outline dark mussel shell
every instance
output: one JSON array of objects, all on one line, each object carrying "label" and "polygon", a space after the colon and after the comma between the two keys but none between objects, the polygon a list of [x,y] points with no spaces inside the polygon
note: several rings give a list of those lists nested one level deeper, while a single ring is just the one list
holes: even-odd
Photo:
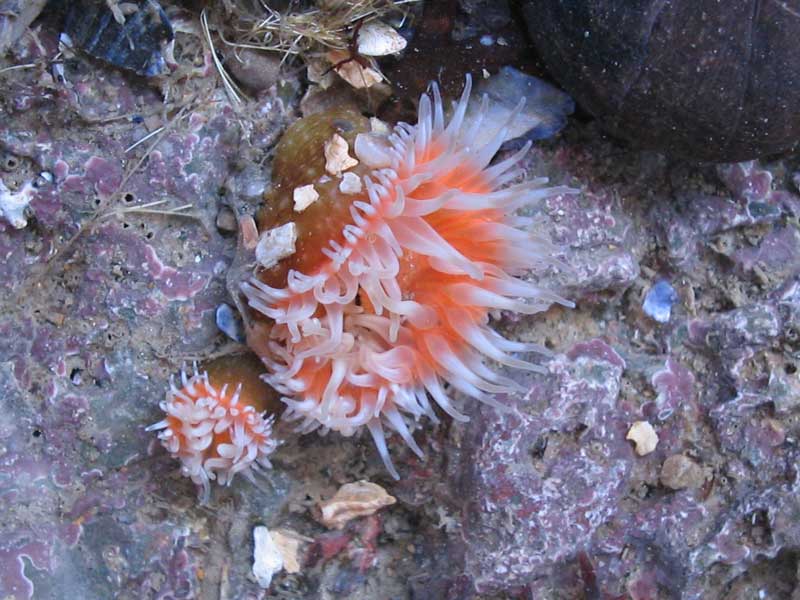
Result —
[{"label": "dark mussel shell", "polygon": [[124,24],[118,23],[108,6],[102,1],[81,0],[69,3],[64,24],[64,31],[68,36],[68,42],[75,48],[118,67],[124,68],[143,76],[156,76],[167,72],[167,65],[162,53],[163,44],[173,39],[174,33],[168,18],[159,4],[153,0],[145,0],[136,3],[138,9],[126,17]]}]

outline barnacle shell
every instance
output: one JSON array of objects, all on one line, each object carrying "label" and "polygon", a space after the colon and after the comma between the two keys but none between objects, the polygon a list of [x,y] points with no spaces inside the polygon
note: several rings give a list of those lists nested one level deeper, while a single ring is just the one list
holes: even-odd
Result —
[{"label": "barnacle shell", "polygon": [[396,30],[389,25],[380,21],[368,21],[362,26],[358,33],[357,45],[359,54],[366,56],[385,56],[399,52],[406,48],[407,42]]}]

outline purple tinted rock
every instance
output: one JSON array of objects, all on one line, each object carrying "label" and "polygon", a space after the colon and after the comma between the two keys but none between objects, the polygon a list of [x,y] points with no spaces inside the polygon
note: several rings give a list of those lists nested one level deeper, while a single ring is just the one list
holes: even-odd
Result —
[{"label": "purple tinted rock", "polygon": [[769,417],[764,404],[772,400],[759,394],[743,391],[730,401],[720,405],[712,411],[710,416],[720,443],[725,450],[735,454],[750,467],[755,469],[753,477],[765,481],[786,476],[789,468],[787,461],[790,457],[783,445],[786,435],[781,422]]},{"label": "purple tinted rock", "polygon": [[[707,542],[692,553],[691,560],[699,572],[721,563],[728,566],[731,575],[737,575],[746,571],[748,566],[760,559],[775,559],[782,549],[796,549],[800,544],[800,528],[796,516],[800,506],[800,488],[794,478],[785,483],[745,494],[724,516],[723,525]],[[699,578],[688,587],[686,597],[693,598],[703,598],[704,578]]]},{"label": "purple tinted rock", "polygon": [[762,167],[755,161],[720,165],[717,169],[717,174],[736,199],[745,203],[747,207],[747,211],[751,218],[758,219],[765,215],[772,214],[776,208],[788,214],[797,215],[800,208],[800,199],[794,194],[782,189],[773,189],[774,177],[770,171]]},{"label": "purple tinted rock", "polygon": [[717,168],[718,175],[725,185],[738,197],[750,200],[761,201],[769,196],[772,190],[772,175],[767,171],[757,167],[755,161],[745,161],[747,162],[724,164]]},{"label": "purple tinted rock", "polygon": [[734,252],[731,258],[741,272],[754,275],[758,280],[768,285],[773,282],[783,282],[788,277],[800,271],[800,232],[794,227],[777,227],[767,233],[756,248],[748,247],[739,249]]},{"label": "purple tinted rock", "polygon": [[29,599],[34,597],[34,587],[33,583],[26,574],[26,568],[35,570],[52,572],[52,560],[51,549],[47,544],[31,539],[16,540],[8,537],[0,548],[0,590],[4,595],[4,597]]},{"label": "purple tinted rock", "polygon": [[577,275],[578,283],[570,287],[566,293],[571,295],[577,292],[584,294],[589,294],[606,290],[620,292],[624,291],[636,281],[640,273],[639,265],[635,257],[625,250],[619,249],[613,250],[599,249],[582,257],[577,255],[572,259],[571,264]]},{"label": "purple tinted rock", "polygon": [[[2,177],[16,188],[47,170],[54,175],[32,198],[30,227],[15,231],[0,222],[0,294],[5,300],[0,325],[0,390],[0,579],[37,598],[179,597],[264,597],[249,577],[252,525],[269,518],[315,540],[321,535],[305,509],[319,491],[365,477],[381,483],[397,500],[373,549],[355,539],[349,550],[293,575],[279,575],[271,595],[372,597],[388,583],[419,598],[469,598],[475,583],[504,597],[725,598],[730,581],[800,552],[795,524],[799,390],[796,369],[800,340],[800,283],[791,273],[795,247],[796,192],[785,192],[780,164],[749,163],[699,171],[623,151],[576,121],[559,138],[536,146],[522,169],[583,191],[551,199],[533,213],[576,271],[559,290],[580,307],[494,323],[509,339],[542,342],[558,352],[548,376],[512,374],[529,393],[505,413],[465,403],[474,418],[466,425],[424,423],[414,435],[429,458],[419,459],[394,438],[389,443],[404,480],[389,482],[369,444],[337,437],[286,438],[263,490],[238,478],[231,488],[215,488],[211,508],[196,507],[196,489],[143,427],[157,420],[167,380],[186,361],[215,354],[230,344],[216,328],[216,308],[228,300],[224,275],[235,251],[235,235],[222,236],[215,224],[223,194],[237,216],[250,212],[268,183],[269,151],[293,109],[268,92],[233,111],[201,75],[210,62],[186,77],[209,101],[188,106],[177,121],[161,120],[164,104],[159,92],[102,68],[78,68],[66,61],[66,83],[54,85],[42,68],[13,71],[14,95],[0,95],[0,153],[11,153],[22,166]],[[649,281],[667,276],[683,302],[662,328],[639,311]],[[680,453],[710,473],[698,488],[670,489],[658,483],[663,462]],[[633,421],[649,421],[660,439],[654,452],[639,458],[625,437]],[[58,51],[45,26],[38,33],[43,51],[32,42],[18,63],[45,63]],[[191,203],[184,216],[136,212],[153,201],[166,210]],[[282,510],[290,480],[293,488],[291,510]],[[732,242],[720,253],[717,240]],[[162,125],[167,128],[135,146]]]},{"label": "purple tinted rock", "polygon": [[[220,491],[223,504],[236,500],[240,513],[219,511],[212,516],[196,508],[196,489],[143,427],[156,421],[169,378],[183,363],[212,354],[223,339],[214,325],[215,308],[226,298],[225,269],[235,251],[235,239],[222,237],[213,226],[221,189],[232,174],[233,160],[241,151],[253,151],[224,100],[188,106],[183,118],[159,123],[164,104],[157,91],[102,67],[78,68],[66,61],[67,83],[43,88],[38,80],[45,69],[16,71],[14,98],[0,96],[0,152],[16,157],[17,170],[3,180],[30,181],[44,170],[53,173],[34,194],[28,227],[19,231],[0,222],[0,287],[4,301],[0,327],[0,553],[0,596],[6,598],[186,598],[198,596],[204,583],[218,590],[223,578],[233,598],[263,594],[248,578],[249,560],[223,565],[215,558],[229,553],[225,535],[241,520],[275,513],[286,492],[286,482],[277,474],[263,491],[244,480]],[[278,102],[274,110],[260,113],[253,132],[273,139],[286,116]],[[145,114],[166,132],[135,146],[150,131],[135,116]],[[49,60],[56,54],[44,27],[41,46],[52,53],[42,57],[31,49],[30,62]],[[212,92],[216,82],[194,75],[193,83]],[[214,559],[210,559],[206,532],[214,529]],[[18,112],[20,99],[39,110]],[[156,142],[152,153],[141,162],[147,147]],[[269,99],[249,109],[259,112]],[[191,210],[171,211],[189,203]]]},{"label": "purple tinted rock", "polygon": [[[721,556],[718,549],[725,547],[725,559],[737,567],[727,574],[732,578],[753,561],[754,553],[741,547],[741,538],[725,533],[735,529],[737,517],[723,516],[728,508],[719,498],[707,499],[713,483],[712,470],[698,465],[704,476],[688,489],[669,489],[658,484],[664,459],[694,449],[704,455],[713,451],[704,440],[704,408],[696,399],[697,375],[673,356],[658,364],[637,354],[624,359],[604,341],[594,340],[577,344],[549,364],[549,376],[514,377],[529,389],[521,400],[506,399],[514,408],[506,414],[484,407],[474,409],[473,420],[460,431],[460,468],[453,471],[463,505],[463,535],[466,569],[479,593],[518,593],[538,598],[595,588],[598,597],[658,598],[665,595],[701,599],[707,571]],[[727,476],[742,481],[736,489],[743,495],[753,493],[748,484],[752,468],[763,470],[762,483],[784,480],[789,474],[784,432],[779,422],[768,418],[754,419],[750,413],[736,437],[717,429],[727,450],[741,453],[746,462],[737,470],[731,463]],[[625,437],[633,421],[649,420],[660,439],[653,453],[639,458]],[[633,402],[623,391],[623,381],[646,375],[655,394],[653,401]],[[722,428],[717,415],[711,422]],[[692,464],[705,462],[697,456]]]},{"label": "purple tinted rock", "polygon": [[667,419],[677,412],[686,412],[697,415],[697,408],[694,397],[695,376],[689,369],[672,358],[668,358],[663,368],[659,369],[652,375],[651,384],[657,395],[654,405],[656,410],[656,417],[662,421]]},{"label": "purple tinted rock", "polygon": [[773,175],[754,162],[720,165],[716,172],[731,195],[713,195],[691,191],[679,194],[672,202],[656,205],[653,209],[653,221],[663,232],[663,237],[673,266],[689,271],[697,266],[703,246],[710,242],[713,236],[744,226],[776,223],[783,215],[792,216],[800,215],[800,197],[783,189],[773,189]]},{"label": "purple tinted rock", "polygon": [[782,330],[782,322],[776,306],[765,304],[754,304],[720,314],[712,321],[710,329],[706,336],[706,342],[709,348],[726,360],[735,360],[756,349],[761,348],[778,336]]},{"label": "purple tinted rock", "polygon": [[797,367],[794,363],[790,363],[782,368],[777,365],[771,371],[767,386],[764,395],[769,401],[773,403],[776,411],[781,416],[788,416],[800,407],[800,377],[797,376]]},{"label": "purple tinted rock", "polygon": [[800,350],[800,275],[787,280],[775,294],[779,314],[783,321],[783,327],[782,334],[784,342],[795,351]]}]

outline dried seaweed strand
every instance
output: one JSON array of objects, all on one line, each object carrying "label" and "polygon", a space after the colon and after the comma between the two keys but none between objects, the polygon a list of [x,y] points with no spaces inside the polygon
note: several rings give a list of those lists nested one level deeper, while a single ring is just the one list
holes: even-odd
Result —
[{"label": "dried seaweed strand", "polygon": [[227,72],[219,59],[216,52],[208,23],[207,10],[203,9],[200,16],[202,29],[206,43],[208,44],[213,62],[221,78],[226,92],[232,104],[235,106],[241,105],[246,95]]},{"label": "dried seaweed strand", "polygon": [[106,219],[114,216],[119,217],[125,214],[145,214],[167,216],[175,216],[201,220],[197,214],[183,212],[194,208],[192,202],[175,207],[166,209],[155,209],[154,207],[163,205],[168,203],[168,200],[158,200],[139,205],[118,208],[102,214],[98,219]]},{"label": "dried seaweed strand", "polygon": [[340,7],[328,9],[315,8],[304,12],[290,12],[283,14],[262,3],[266,16],[246,15],[241,19],[242,24],[236,31],[237,41],[230,41],[220,34],[221,41],[232,47],[276,51],[284,54],[283,60],[292,55],[301,55],[324,49],[344,49],[348,47],[350,29],[357,22],[362,20],[369,21],[393,12],[404,12],[403,6],[420,0],[355,0],[350,2],[343,2]]}]

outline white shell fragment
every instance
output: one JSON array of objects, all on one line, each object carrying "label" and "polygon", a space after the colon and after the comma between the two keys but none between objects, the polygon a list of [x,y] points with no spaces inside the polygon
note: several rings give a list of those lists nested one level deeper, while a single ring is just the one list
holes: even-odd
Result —
[{"label": "white shell fragment", "polygon": [[294,212],[301,212],[319,199],[319,194],[312,183],[307,185],[298,187],[293,190]]},{"label": "white shell fragment", "polygon": [[651,424],[646,421],[636,421],[631,426],[625,438],[634,442],[636,453],[640,456],[646,455],[654,451],[659,441],[657,434]]},{"label": "white shell fragment", "polygon": [[380,21],[371,21],[364,24],[360,29],[358,33],[358,53],[365,56],[385,56],[399,52],[406,48],[407,42],[396,30],[387,24]]},{"label": "white shell fragment", "polygon": [[283,556],[266,526],[256,526],[253,531],[254,540],[253,563],[252,572],[259,586],[265,589],[269,588],[273,576],[284,568]]},{"label": "white shell fragment", "polygon": [[341,529],[352,519],[373,514],[383,507],[394,504],[397,500],[390,495],[380,486],[371,482],[363,480],[343,485],[332,498],[319,504],[321,515],[320,522],[329,528]]},{"label": "white shell fragment", "polygon": [[295,253],[295,243],[297,239],[297,228],[295,222],[290,222],[262,233],[256,246],[255,253],[256,259],[260,265],[266,268],[270,268],[276,264],[282,259]]},{"label": "white shell fragment", "polygon": [[339,191],[348,195],[361,193],[362,189],[362,183],[360,177],[354,173],[350,172],[344,174],[339,185]]},{"label": "white shell fragment", "polygon": [[354,88],[359,89],[369,88],[383,80],[382,73],[371,67],[365,67],[355,60],[349,60],[350,58],[348,51],[334,50],[329,52],[326,56],[331,64],[334,65],[341,63],[335,70],[337,74]]},{"label": "white shell fragment", "polygon": [[334,134],[324,145],[324,154],[326,161],[325,169],[331,176],[338,176],[344,171],[357,165],[359,161],[349,156],[349,144],[343,137],[338,134]]},{"label": "white shell fragment", "polygon": [[27,223],[25,216],[25,210],[28,206],[36,192],[36,188],[29,182],[25,183],[17,192],[12,192],[0,179],[0,215],[8,221],[14,228],[19,229],[26,227]]},{"label": "white shell fragment", "polygon": [[300,535],[293,531],[288,530],[276,530],[271,532],[271,536],[274,543],[277,547],[282,557],[284,570],[290,574],[299,573],[301,569],[299,556],[301,544],[305,541],[310,541],[310,539]]}]

